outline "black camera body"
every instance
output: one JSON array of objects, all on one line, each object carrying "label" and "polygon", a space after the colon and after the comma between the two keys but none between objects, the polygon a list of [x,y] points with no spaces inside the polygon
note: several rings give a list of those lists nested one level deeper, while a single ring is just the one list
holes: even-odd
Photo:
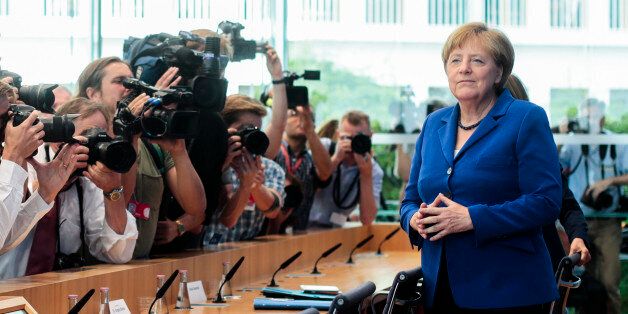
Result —
[{"label": "black camera body", "polygon": [[251,154],[263,156],[268,148],[270,142],[266,134],[257,127],[252,125],[244,125],[235,135],[240,136],[241,140],[242,146],[246,148]]},{"label": "black camera body", "polygon": [[[193,106],[194,100],[193,94],[185,88],[173,88],[164,90],[160,90],[137,79],[132,78],[128,78],[123,81],[123,85],[132,91],[127,97],[118,103],[118,110],[114,119],[114,134],[128,138],[132,135],[142,133],[143,136],[149,138],[192,138],[197,135],[199,124],[198,111],[189,110],[179,110],[179,108],[188,108]],[[128,108],[128,104],[141,93],[145,93],[153,97],[144,105],[144,109],[142,113],[139,117],[135,117]],[[169,109],[163,106],[174,102],[180,106],[177,110]],[[152,110],[149,114],[144,115],[144,111]]]},{"label": "black camera body", "polygon": [[351,147],[353,152],[361,155],[365,155],[365,154],[370,152],[372,147],[372,143],[370,137],[362,133],[358,133],[358,134],[352,137],[351,143]]},{"label": "black camera body", "polygon": [[600,211],[608,208],[613,205],[613,197],[607,189],[599,194],[597,198],[593,198],[592,192],[586,193],[586,192],[582,195],[581,202],[588,206],[596,211]]},{"label": "black camera body", "polygon": [[218,27],[224,35],[230,36],[231,44],[233,48],[233,57],[230,59],[235,62],[250,59],[255,59],[257,53],[266,53],[266,42],[258,42],[254,40],[247,40],[241,37],[241,30],[245,28],[242,24],[228,21],[223,21],[218,26]]},{"label": "black camera body", "polygon": [[104,129],[96,127],[85,130],[81,135],[87,138],[86,142],[81,144],[89,149],[88,159],[87,164],[94,164],[98,161],[102,162],[106,166],[113,171],[120,173],[124,173],[128,172],[136,161],[136,153],[132,144],[121,137],[111,138]]},{"label": "black camera body", "polygon": [[[45,134],[42,140],[45,142],[62,142],[69,143],[75,141],[73,137],[75,129],[74,123],[72,121],[74,115],[65,115],[61,116],[54,116],[50,118],[39,118],[35,120],[34,125],[41,121],[43,125],[43,130]],[[10,106],[10,110],[13,114],[13,126],[17,126],[24,122],[35,109],[35,108],[28,105],[15,104]]]},{"label": "black camera body", "polygon": [[14,81],[10,84],[18,89],[19,99],[28,105],[33,107],[42,112],[53,114],[54,112],[53,106],[55,99],[53,90],[58,87],[58,84],[48,84],[26,85],[22,85],[22,78],[19,74],[5,70],[0,70],[0,78],[11,77]]}]

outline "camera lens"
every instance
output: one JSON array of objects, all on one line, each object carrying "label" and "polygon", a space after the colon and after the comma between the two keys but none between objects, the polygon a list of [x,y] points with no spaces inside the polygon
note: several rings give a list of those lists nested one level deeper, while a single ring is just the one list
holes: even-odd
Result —
[{"label": "camera lens", "polygon": [[99,158],[110,170],[120,173],[126,173],[133,165],[136,159],[136,153],[131,143],[125,141],[113,140],[115,141],[99,143],[96,148],[99,153]]},{"label": "camera lens", "polygon": [[73,141],[73,136],[75,129],[74,123],[71,120],[66,114],[62,116],[54,116],[48,119],[40,119],[44,127],[43,129],[45,134],[43,138],[43,142],[69,142]]},{"label": "camera lens", "polygon": [[370,137],[361,133],[360,133],[355,136],[352,139],[351,143],[352,151],[358,154],[364,155],[366,153],[371,151],[372,144],[371,141]]}]

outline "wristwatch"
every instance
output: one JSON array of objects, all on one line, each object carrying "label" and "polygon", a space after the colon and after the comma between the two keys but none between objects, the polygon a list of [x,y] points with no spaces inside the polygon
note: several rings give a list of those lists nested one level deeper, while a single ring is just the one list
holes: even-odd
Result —
[{"label": "wristwatch", "polygon": [[122,196],[123,190],[124,192],[123,186],[119,186],[121,187],[115,188],[109,192],[104,192],[103,190],[104,197],[108,199],[108,200],[115,201],[119,200]]},{"label": "wristwatch", "polygon": [[180,220],[176,220],[175,222],[177,226],[178,236],[179,236],[183,235],[186,231],[185,227],[181,221]]}]

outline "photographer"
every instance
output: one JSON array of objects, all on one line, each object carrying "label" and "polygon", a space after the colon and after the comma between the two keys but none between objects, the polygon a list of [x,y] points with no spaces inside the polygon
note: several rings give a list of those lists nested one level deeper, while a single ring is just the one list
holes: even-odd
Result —
[{"label": "photographer", "polygon": [[[224,165],[223,179],[227,196],[223,207],[214,213],[206,230],[204,242],[205,246],[222,242],[247,240],[256,237],[260,232],[265,218],[276,218],[283,204],[283,194],[285,175],[281,167],[271,160],[261,156],[268,146],[259,148],[259,141],[248,142],[246,137],[250,136],[254,132],[261,137],[260,131],[262,119],[266,114],[265,108],[256,100],[243,95],[232,95],[227,98],[226,105],[222,112],[223,119],[228,126],[230,132],[228,157]],[[258,150],[258,155],[253,155],[249,150]],[[247,146],[247,143],[252,144],[256,147]]]},{"label": "photographer", "polygon": [[[123,184],[126,190],[134,192],[126,195],[125,201],[131,202],[134,209],[148,209],[148,213],[135,211],[139,234],[134,257],[147,257],[154,244],[166,244],[188,232],[200,234],[205,215],[206,200],[203,186],[198,175],[192,166],[183,140],[160,139],[151,141],[141,140],[138,134],[131,139],[137,153],[137,161],[128,173],[123,175]],[[79,77],[79,96],[84,96],[102,102],[114,112],[117,102],[130,93],[122,84],[123,79],[133,77],[130,67],[117,57],[108,57],[95,60],[86,67]],[[162,198],[165,187],[164,180],[177,201],[186,212],[177,219],[158,221],[160,215]],[[162,89],[178,82],[177,68],[169,68],[158,81],[155,87]],[[139,114],[149,97],[141,93],[128,106],[135,115]],[[167,207],[162,211],[169,211]]]},{"label": "photographer", "polygon": [[368,150],[362,154],[353,151],[352,143],[365,135],[370,138],[371,133],[369,116],[359,111],[350,111],[343,116],[340,122],[338,132],[339,142],[334,145],[329,139],[323,138],[322,142],[329,150],[334,152],[331,158],[333,172],[330,185],[317,192],[309,219],[312,226],[335,227],[344,225],[352,211],[359,205],[360,221],[366,225],[370,224],[375,220],[383,179],[383,170],[372,157],[370,150],[370,139],[368,143]]},{"label": "photographer", "polygon": [[[580,195],[579,202],[583,212],[587,216],[588,232],[592,246],[592,259],[586,271],[602,283],[608,295],[608,300],[606,307],[609,313],[620,313],[621,302],[619,293],[620,269],[619,253],[622,239],[621,218],[609,218],[608,214],[616,212],[620,207],[621,186],[628,184],[628,146],[622,145],[565,145],[561,150],[560,156],[565,172],[568,176],[570,188],[576,196]],[[580,126],[591,134],[599,135],[610,134],[604,127],[605,104],[597,99],[586,99],[580,107]]]},{"label": "photographer", "polygon": [[[43,124],[39,122],[33,125],[37,118],[38,111],[31,113],[26,120],[17,126],[13,127],[13,119],[9,119],[9,99],[15,99],[13,87],[0,81],[0,134],[3,144],[0,148],[1,158],[0,167],[0,256],[20,244],[29,231],[50,209],[54,203],[54,198],[76,166],[81,167],[86,165],[78,159],[84,157],[78,150],[78,145],[66,146],[63,151],[65,159],[58,158],[47,164],[34,163],[30,158],[32,153],[42,143],[43,133]],[[25,185],[28,175],[25,169],[27,161],[35,164],[38,175],[43,178],[47,178],[31,193],[25,190]],[[4,263],[0,262],[0,269],[5,269]]]},{"label": "photographer", "polygon": [[[297,108],[288,110],[288,119],[283,141],[280,148],[280,152],[274,159],[284,170],[290,178],[291,182],[299,191],[293,193],[301,195],[301,201],[297,204],[286,204],[286,206],[295,206],[286,211],[282,211],[277,219],[270,221],[269,233],[276,233],[285,227],[286,223],[293,226],[293,230],[301,232],[307,229],[310,212],[313,202],[316,189],[322,182],[326,182],[331,175],[332,171],[331,159],[327,150],[323,145],[315,130],[314,120],[310,106],[297,106]],[[287,193],[286,201],[290,199],[291,194]],[[310,151],[306,150],[309,144]],[[286,191],[290,190],[287,184]]]}]

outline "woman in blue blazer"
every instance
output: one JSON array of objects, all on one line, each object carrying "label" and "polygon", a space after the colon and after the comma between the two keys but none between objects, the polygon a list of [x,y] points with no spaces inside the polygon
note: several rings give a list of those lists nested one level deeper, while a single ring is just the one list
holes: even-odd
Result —
[{"label": "woman in blue blazer", "polygon": [[481,23],[468,23],[455,30],[444,45],[442,56],[451,91],[458,101],[457,105],[434,112],[426,120],[417,142],[409,180],[400,211],[402,228],[409,234],[411,242],[421,247],[426,308],[433,313],[541,313],[543,305],[558,297],[549,255],[542,236],[542,226],[555,222],[559,213],[562,191],[557,151],[545,112],[541,107],[523,100],[515,100],[504,86],[514,64],[514,49],[504,34]]}]

